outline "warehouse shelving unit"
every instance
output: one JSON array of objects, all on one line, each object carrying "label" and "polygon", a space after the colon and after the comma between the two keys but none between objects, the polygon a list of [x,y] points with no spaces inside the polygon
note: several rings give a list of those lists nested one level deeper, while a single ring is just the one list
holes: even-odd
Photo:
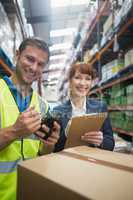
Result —
[{"label": "warehouse shelving unit", "polygon": [[[102,93],[102,91],[115,85],[126,81],[131,80],[133,79],[133,65],[126,67],[122,69],[112,78],[108,80],[99,87],[98,86],[94,89],[93,87],[92,89],[90,93],[90,94],[95,93],[97,92]],[[126,75],[123,75],[127,70],[128,72],[129,73],[125,76]]]},{"label": "warehouse shelving unit", "polygon": [[[17,17],[21,30],[22,38],[25,38],[27,35],[24,24],[24,16],[22,16],[22,15],[18,0],[1,0],[2,6],[3,6],[6,13],[9,19],[10,22],[10,15],[15,15]],[[11,61],[8,56],[2,48],[0,46],[0,77],[5,76],[3,75],[12,76],[14,68],[14,67]],[[40,95],[42,95],[41,80],[39,80],[38,83],[38,91]]]},{"label": "warehouse shelving unit", "polygon": [[[17,0],[10,0],[10,1],[8,0],[4,1],[6,0],[1,0],[1,2],[5,12],[6,12],[8,20],[9,20],[11,29],[13,29],[14,32],[13,26],[12,28],[13,24],[13,16],[16,16],[17,19],[21,29],[21,33],[23,38],[26,36],[26,32],[24,28],[24,24],[20,9],[19,5]],[[0,75],[6,75],[11,76],[13,72],[13,68],[14,68],[12,63],[8,56],[5,52],[4,49],[0,48]]]},{"label": "warehouse shelving unit", "polygon": [[96,34],[97,30],[97,23],[98,25],[99,21],[103,20],[102,21],[103,24],[106,19],[106,13],[109,8],[109,3],[110,5],[109,1],[105,1],[100,7],[98,12],[97,13],[96,17],[94,19],[91,23],[90,27],[85,39],[84,40],[82,44],[83,51],[84,50],[89,47],[87,46],[92,44],[90,44],[90,40],[92,39],[92,36],[94,40],[95,36],[94,34]]},{"label": "warehouse shelving unit", "polygon": [[24,24],[22,14],[21,16],[21,11],[19,5],[18,0],[8,0],[4,1],[6,0],[1,0],[2,3],[7,14],[14,14],[15,13],[18,19],[21,29],[23,36],[24,38],[26,36],[26,32],[24,28]]},{"label": "warehouse shelving unit", "polygon": [[[108,83],[104,84],[100,87],[99,87],[96,89],[92,89],[90,93],[91,94],[96,93],[98,93],[102,94],[105,90],[106,91],[107,88],[111,88],[113,86],[123,82],[129,81],[129,80],[133,82],[133,72],[129,73],[127,76],[116,78]],[[133,104],[129,105],[117,105],[109,106],[109,109],[108,107],[109,112],[118,111],[133,111]],[[133,136],[133,131],[131,132],[126,131],[119,128],[113,127],[113,131],[116,132],[120,133],[121,134],[125,134],[131,136]],[[133,66],[131,66],[132,68],[133,70]]]},{"label": "warehouse shelving unit", "polygon": [[[115,26],[114,32],[111,36],[111,38],[107,40],[104,46],[100,47],[98,52],[89,60],[89,63],[93,66],[99,71],[98,68],[98,64],[100,61],[101,67],[112,60],[117,58],[118,54],[117,52],[113,52],[113,48],[115,40],[115,36],[117,35],[117,39],[120,46],[120,49],[124,50],[128,50],[132,48],[133,48],[133,5],[132,5],[126,16],[121,20],[120,24],[116,27]],[[97,96],[102,96],[106,90],[116,86],[119,84],[126,84],[128,83],[133,84],[133,64],[129,65],[131,66],[125,66],[121,69],[114,76],[107,80],[103,82],[101,81],[91,89],[89,95],[96,93],[99,95]],[[97,23],[101,23],[100,27],[101,26],[103,26],[104,21],[105,23],[105,17],[103,21],[102,19],[103,17],[103,13],[107,11],[109,1],[104,1],[96,16],[96,17],[90,29],[87,34],[86,38],[83,43],[83,51],[87,49],[89,46],[89,41],[91,44],[95,41],[92,40],[92,34],[96,35],[96,29]],[[115,112],[133,112],[133,103],[129,104],[119,105],[112,105],[108,106],[108,109],[110,113]],[[125,135],[130,137],[132,142],[133,133],[133,129],[128,131],[116,126],[113,126],[113,131],[121,135]],[[99,21],[102,20],[102,23]]]},{"label": "warehouse shelving unit", "polygon": [[[114,37],[110,40],[112,41],[107,42],[107,43],[104,48],[103,48],[94,56],[95,57],[91,59],[90,64],[92,65],[96,64],[94,63],[96,62],[101,59],[101,58],[104,54],[105,53],[106,53],[109,48],[113,48],[111,47],[113,46],[115,37]],[[119,40],[120,36],[121,36],[126,32],[129,27],[133,25],[133,19],[131,19],[125,24],[124,24],[118,32],[117,36]]]},{"label": "warehouse shelving unit", "polygon": [[[89,24],[88,30],[84,39],[83,37],[76,46],[78,46],[75,50],[75,47],[74,46],[75,51],[74,55],[69,59],[69,65],[72,65],[70,64],[78,61],[82,61],[82,57],[85,51],[88,49],[92,48],[92,47],[94,43],[94,39],[96,43],[97,37],[97,27],[100,20],[102,23],[103,24],[107,18],[107,13],[108,13],[110,8],[110,4],[109,1],[105,0],[107,1],[103,1],[99,6],[98,12],[97,13],[93,20],[92,19],[90,26]],[[66,98],[67,94],[67,88],[65,86],[68,80],[65,76],[59,88],[60,97],[60,101],[62,101]]]}]

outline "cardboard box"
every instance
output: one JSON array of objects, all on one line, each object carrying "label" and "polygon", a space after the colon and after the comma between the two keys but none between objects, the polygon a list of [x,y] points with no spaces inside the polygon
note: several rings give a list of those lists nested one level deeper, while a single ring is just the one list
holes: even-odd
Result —
[{"label": "cardboard box", "polygon": [[113,17],[112,13],[111,13],[105,22],[103,26],[103,33],[105,36],[106,32],[108,32],[108,31],[113,24]]},{"label": "cardboard box", "polygon": [[40,157],[32,160],[28,160],[21,163],[18,167],[18,200],[59,200],[85,200],[89,199],[98,200],[133,200],[133,159],[132,155],[128,155],[120,153],[113,152],[101,150],[95,148],[91,148],[83,146],[63,150],[62,152]]}]

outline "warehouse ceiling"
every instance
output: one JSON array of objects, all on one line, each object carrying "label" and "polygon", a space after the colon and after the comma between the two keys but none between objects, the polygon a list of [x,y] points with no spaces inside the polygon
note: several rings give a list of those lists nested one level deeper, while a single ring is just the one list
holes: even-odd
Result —
[{"label": "warehouse ceiling", "polygon": [[[87,10],[88,0],[84,0],[80,1],[76,0],[36,0],[24,0],[24,4],[27,21],[27,22],[32,24],[33,29],[36,36],[39,36],[48,42],[50,46],[51,53],[51,57],[50,68],[51,72],[49,72],[49,81],[51,76],[52,77],[54,77],[50,79],[58,80],[59,72],[64,66],[64,62],[66,58],[66,55],[71,47],[73,40],[77,30],[79,24],[83,15]],[[54,74],[52,73],[52,69],[54,70]],[[47,75],[46,78],[48,78]]]},{"label": "warehouse ceiling", "polygon": [[38,36],[44,39],[50,46],[50,54],[51,52],[50,62],[48,67],[45,71],[43,77],[44,84],[47,86],[57,87],[59,85],[59,81],[61,81],[62,77],[61,73],[64,68],[66,64],[67,59],[72,56],[72,44],[74,43],[74,39],[77,34],[79,27],[82,23],[83,19],[87,15],[89,3],[97,0],[23,0],[27,22],[31,24],[33,28],[35,36]]}]

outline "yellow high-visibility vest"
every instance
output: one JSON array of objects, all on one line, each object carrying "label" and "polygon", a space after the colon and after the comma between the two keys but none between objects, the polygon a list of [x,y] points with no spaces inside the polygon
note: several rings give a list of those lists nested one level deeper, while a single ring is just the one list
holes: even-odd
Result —
[{"label": "yellow high-visibility vest", "polygon": [[[2,150],[0,152],[0,200],[15,200],[16,198],[16,192],[17,170],[17,166],[20,161],[22,161],[22,140],[18,139],[13,142]],[[0,128],[4,128],[13,125],[17,119],[19,114],[19,111],[15,101],[6,82],[2,79],[0,79],[0,122],[1,126]],[[32,135],[23,139],[23,153],[25,159],[28,159],[36,157],[38,153],[39,149],[40,142],[38,138],[33,134]],[[40,107],[39,96],[34,90],[33,93],[31,101],[30,106],[35,106],[36,111],[40,112],[41,111]],[[46,114],[48,110],[48,105],[46,101],[44,104],[45,109],[45,114]]]}]

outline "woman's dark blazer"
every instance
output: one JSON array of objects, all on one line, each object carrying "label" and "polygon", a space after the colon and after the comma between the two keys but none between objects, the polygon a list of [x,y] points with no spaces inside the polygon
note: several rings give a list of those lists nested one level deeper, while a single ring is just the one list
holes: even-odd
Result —
[{"label": "woman's dark blazer", "polygon": [[[65,102],[55,107],[54,106],[53,112],[59,115],[60,119],[61,126],[60,137],[58,141],[55,146],[54,152],[57,152],[63,150],[65,145],[66,139],[65,133],[65,129],[67,125],[68,122],[72,116],[72,108],[70,100],[69,100]],[[98,147],[104,149],[109,150],[113,150],[114,146],[114,141],[112,129],[110,121],[109,116],[107,116],[101,129],[101,130],[103,133],[103,141],[100,147]],[[86,103],[86,113],[96,113],[107,112],[107,107],[105,103],[101,101],[95,99],[91,99],[87,98]],[[96,145],[92,145],[90,146],[94,146]]]}]

